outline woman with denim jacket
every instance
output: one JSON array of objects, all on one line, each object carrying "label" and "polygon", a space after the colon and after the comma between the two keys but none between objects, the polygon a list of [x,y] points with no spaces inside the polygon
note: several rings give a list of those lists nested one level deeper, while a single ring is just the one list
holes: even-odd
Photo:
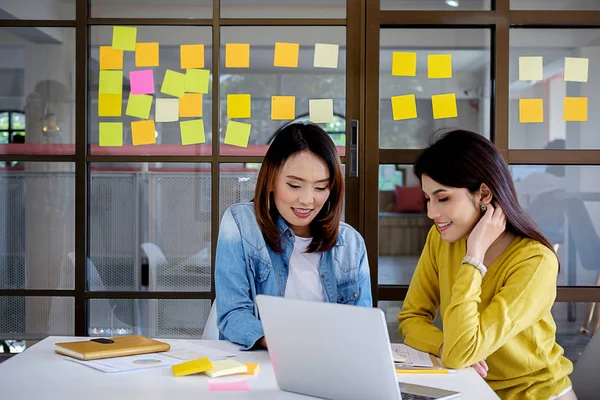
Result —
[{"label": "woman with denim jacket", "polygon": [[364,242],[359,233],[341,221],[343,204],[344,182],[341,166],[335,145],[327,133],[315,124],[293,123],[282,128],[268,149],[259,173],[253,202],[234,205],[228,208],[222,219],[217,244],[215,274],[217,320],[221,338],[240,344],[246,349],[267,345],[254,298],[259,294],[311,301],[329,302],[371,307],[372,303],[369,267]]}]

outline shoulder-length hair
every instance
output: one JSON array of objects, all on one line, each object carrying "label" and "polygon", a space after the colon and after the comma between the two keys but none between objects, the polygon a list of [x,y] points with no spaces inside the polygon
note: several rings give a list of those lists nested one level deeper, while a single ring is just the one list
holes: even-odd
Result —
[{"label": "shoulder-length hair", "polygon": [[335,144],[327,133],[317,125],[310,123],[292,123],[283,127],[278,131],[265,156],[258,175],[254,199],[254,209],[259,227],[267,244],[276,252],[282,252],[281,233],[277,225],[277,221],[280,215],[274,202],[273,193],[275,182],[284,164],[289,157],[299,152],[308,151],[316,155],[324,161],[329,171],[329,185],[330,193],[328,199],[319,213],[310,224],[313,239],[306,252],[322,252],[330,250],[337,243],[342,212],[344,189],[344,180],[340,161]]}]

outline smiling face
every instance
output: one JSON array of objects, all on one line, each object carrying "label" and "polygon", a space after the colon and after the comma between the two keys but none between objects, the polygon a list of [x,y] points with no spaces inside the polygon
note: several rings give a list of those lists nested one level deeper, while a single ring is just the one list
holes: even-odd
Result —
[{"label": "smiling face", "polygon": [[330,176],[328,168],[325,162],[310,151],[302,151],[289,157],[280,170],[274,185],[274,200],[278,211],[295,234],[302,237],[311,237],[310,224],[319,213],[328,199],[330,192]]}]

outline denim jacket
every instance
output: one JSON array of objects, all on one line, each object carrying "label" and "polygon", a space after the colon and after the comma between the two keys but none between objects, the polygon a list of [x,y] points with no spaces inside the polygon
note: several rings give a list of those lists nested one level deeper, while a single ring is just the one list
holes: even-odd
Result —
[{"label": "denim jacket", "polygon": [[[225,213],[221,222],[216,252],[215,278],[217,321],[221,339],[225,339],[242,345],[245,350],[251,349],[264,334],[254,299],[259,294],[284,297],[288,273],[288,267],[294,244],[295,236],[282,217],[276,221],[282,236],[282,253],[276,253],[267,245],[256,221],[253,203],[244,203],[231,206]],[[322,253],[319,268],[322,284],[328,302],[372,307],[370,275],[365,245],[361,235],[347,224],[341,222],[337,243],[331,250]]]}]

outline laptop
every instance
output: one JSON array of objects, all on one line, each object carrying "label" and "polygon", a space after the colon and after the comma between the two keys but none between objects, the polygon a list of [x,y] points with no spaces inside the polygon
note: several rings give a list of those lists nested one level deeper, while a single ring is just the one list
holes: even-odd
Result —
[{"label": "laptop", "polygon": [[384,313],[379,309],[327,303],[301,301],[262,295],[258,295],[256,300],[277,382],[281,390],[327,399],[362,400],[368,399],[389,400],[446,400],[460,397],[460,393],[405,383],[398,383]]}]

